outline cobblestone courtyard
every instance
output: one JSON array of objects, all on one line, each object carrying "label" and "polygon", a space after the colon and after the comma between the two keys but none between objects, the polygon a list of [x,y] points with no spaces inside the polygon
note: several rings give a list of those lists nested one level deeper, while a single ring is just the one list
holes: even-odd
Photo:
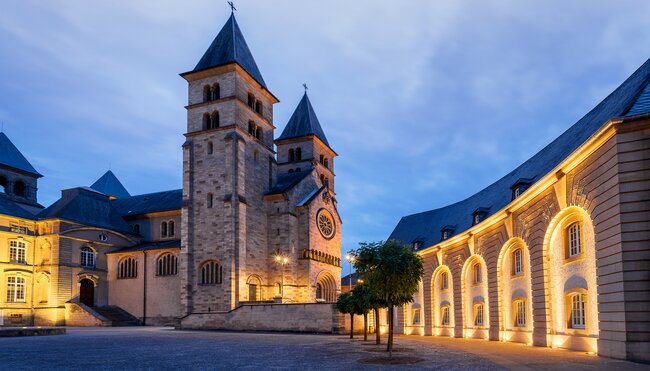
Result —
[{"label": "cobblestone courtyard", "polygon": [[358,338],[352,341],[343,336],[328,335],[179,331],[168,328],[130,327],[126,328],[69,328],[67,335],[0,339],[0,368],[16,370],[29,369],[144,369],[167,370],[214,369],[231,370],[290,369],[313,370],[400,369],[469,369],[492,370],[506,369],[579,370],[583,369],[632,370],[650,369],[650,366],[608,359],[582,353],[475,340],[396,336],[396,357],[403,357],[415,363],[397,366],[370,363],[386,355],[372,343],[365,343]]}]

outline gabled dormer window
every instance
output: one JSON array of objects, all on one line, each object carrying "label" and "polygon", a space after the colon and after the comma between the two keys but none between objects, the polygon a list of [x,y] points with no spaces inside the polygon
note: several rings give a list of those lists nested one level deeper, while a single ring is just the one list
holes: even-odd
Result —
[{"label": "gabled dormer window", "polygon": [[414,240],[411,244],[413,250],[417,250],[416,251],[421,249],[423,245],[423,241],[418,239],[419,240]]},{"label": "gabled dormer window", "polygon": [[482,208],[477,208],[472,214],[472,225],[476,225],[483,221],[487,217],[489,209],[488,208],[484,208],[480,207]]},{"label": "gabled dormer window", "polygon": [[455,229],[455,227],[453,226],[446,226],[441,229],[441,241],[447,240],[448,239],[453,236]]},{"label": "gabled dormer window", "polygon": [[511,186],[512,194],[512,198],[513,200],[519,197],[532,183],[534,179],[532,178],[520,178]]}]

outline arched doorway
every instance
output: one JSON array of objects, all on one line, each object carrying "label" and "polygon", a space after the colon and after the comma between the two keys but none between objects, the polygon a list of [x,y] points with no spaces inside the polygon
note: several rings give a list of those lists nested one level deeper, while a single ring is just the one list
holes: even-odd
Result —
[{"label": "arched doorway", "polygon": [[79,300],[81,303],[91,307],[94,305],[94,282],[89,279],[85,278],[80,281],[80,289]]}]

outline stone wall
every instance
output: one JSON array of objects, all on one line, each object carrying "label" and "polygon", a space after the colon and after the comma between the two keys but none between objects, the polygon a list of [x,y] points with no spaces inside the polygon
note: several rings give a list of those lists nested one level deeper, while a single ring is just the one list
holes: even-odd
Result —
[{"label": "stone wall", "polygon": [[110,321],[96,314],[92,314],[86,306],[80,303],[68,302],[65,305],[65,322],[66,326],[92,327],[97,326],[110,326]]}]

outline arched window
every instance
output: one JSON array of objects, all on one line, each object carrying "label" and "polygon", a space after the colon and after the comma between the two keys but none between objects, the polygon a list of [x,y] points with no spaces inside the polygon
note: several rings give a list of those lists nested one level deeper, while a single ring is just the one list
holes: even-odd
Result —
[{"label": "arched window", "polygon": [[324,164],[324,155],[322,154],[320,154],[319,158],[319,162],[322,164]]},{"label": "arched window", "polygon": [[247,285],[248,283],[248,300],[251,301],[256,301],[261,300],[261,282],[259,278],[254,276],[251,276],[248,280]]},{"label": "arched window", "polygon": [[443,272],[441,275],[441,290],[445,290],[448,289],[448,274],[447,272]]},{"label": "arched window", "polygon": [[570,315],[570,327],[576,329],[585,329],[585,294],[574,294],[570,296],[571,300]]},{"label": "arched window", "polygon": [[261,101],[257,100],[255,104],[255,111],[259,114],[261,115],[262,113],[262,105]]},{"label": "arched window", "polygon": [[210,117],[209,113],[204,113],[202,120],[202,126],[203,130],[205,130],[209,129],[210,123]]},{"label": "arched window", "polygon": [[317,283],[316,288],[316,298],[319,300],[324,300],[323,295],[323,288],[321,284],[319,283]]},{"label": "arched window", "polygon": [[295,153],[294,149],[289,149],[288,154],[288,161],[291,162],[295,161]]},{"label": "arched window", "polygon": [[139,224],[135,224],[134,223],[133,228],[134,233],[139,234],[140,234],[140,226]]},{"label": "arched window", "polygon": [[253,136],[255,135],[255,132],[256,126],[253,121],[249,121],[248,124],[248,133]]},{"label": "arched window", "polygon": [[222,282],[222,274],[223,276],[222,268],[217,262],[213,261],[209,261],[204,263],[201,267],[201,271],[200,284],[204,285],[221,284]]},{"label": "arched window", "polygon": [[482,308],[482,304],[476,304],[473,306],[474,320],[474,326],[482,326],[483,322],[483,320],[482,315],[483,317]]},{"label": "arched window", "polygon": [[165,253],[159,257],[156,263],[156,276],[165,276],[176,275],[178,271],[178,260],[177,256],[171,253]]},{"label": "arched window", "polygon": [[211,115],[208,129],[214,129],[219,127],[220,125],[220,118],[219,113],[218,111],[214,111]]},{"label": "arched window", "polygon": [[296,161],[301,161],[302,159],[302,152],[300,147],[297,147],[295,151]]},{"label": "arched window", "polygon": [[22,241],[18,240],[10,240],[10,262],[15,263],[26,263],[26,243]]},{"label": "arched window", "polygon": [[412,310],[412,324],[415,325],[420,325],[421,323],[421,310],[418,308]]},{"label": "arched window", "polygon": [[217,83],[213,85],[212,88],[211,100],[216,100],[221,98],[220,93],[220,85]]},{"label": "arched window", "polygon": [[525,327],[526,325],[526,318],[525,301],[523,300],[516,300],[513,306],[515,315],[514,322],[515,327]]},{"label": "arched window", "polygon": [[81,249],[80,262],[81,266],[83,267],[90,268],[94,268],[95,266],[95,262],[96,252],[91,248],[87,246]]},{"label": "arched window", "polygon": [[582,253],[581,244],[581,233],[580,226],[579,222],[574,222],[567,227],[566,231],[566,235],[565,239],[569,258],[573,257],[578,256]]},{"label": "arched window", "polygon": [[212,99],[212,93],[211,89],[209,85],[205,85],[203,89],[203,102],[206,102]]},{"label": "arched window", "polygon": [[261,127],[257,126],[255,130],[255,138],[257,139],[261,139],[262,135],[262,131]]},{"label": "arched window", "polygon": [[450,306],[448,305],[446,305],[441,307],[441,316],[440,314],[441,321],[441,325],[444,326],[448,326],[450,323],[450,316],[449,312]]},{"label": "arched window", "polygon": [[208,154],[212,154],[214,149],[213,148],[213,142],[209,141],[207,145],[207,152]]},{"label": "arched window", "polygon": [[326,168],[329,168],[329,162],[327,158],[325,158],[323,163]]},{"label": "arched window", "polygon": [[323,185],[327,187],[329,187],[329,181],[328,177],[324,177]]},{"label": "arched window", "polygon": [[161,230],[160,234],[163,238],[167,237],[168,233],[168,225],[166,221],[163,221],[161,224]]},{"label": "arched window", "polygon": [[481,283],[482,282],[481,267],[480,263],[475,263],[473,267],[473,273],[474,283],[477,284]]},{"label": "arched window", "polygon": [[254,98],[253,94],[249,93],[248,94],[248,106],[252,108],[254,107],[255,98]]},{"label": "arched window", "polygon": [[213,195],[212,193],[208,193],[207,196],[207,206],[208,208],[212,208],[213,206]]},{"label": "arched window", "polygon": [[169,220],[171,221],[168,221],[168,236],[171,237],[175,236],[175,223],[173,220]]},{"label": "arched window", "polygon": [[294,171],[294,169],[290,169],[289,168],[288,173],[293,173]]},{"label": "arched window", "polygon": [[14,184],[14,186],[13,193],[17,196],[24,197],[25,195],[25,186],[24,182],[20,181],[16,181]]},{"label": "arched window", "polygon": [[118,274],[117,279],[129,279],[137,277],[137,261],[132,257],[127,257],[123,259],[118,263]]},{"label": "arched window", "polygon": [[16,276],[7,276],[6,301],[14,303],[19,302],[25,302],[26,281],[24,277]]},{"label": "arched window", "polygon": [[520,249],[515,249],[512,255],[513,265],[513,270],[512,268],[513,275],[518,275],[523,273],[523,265],[522,250]]}]

